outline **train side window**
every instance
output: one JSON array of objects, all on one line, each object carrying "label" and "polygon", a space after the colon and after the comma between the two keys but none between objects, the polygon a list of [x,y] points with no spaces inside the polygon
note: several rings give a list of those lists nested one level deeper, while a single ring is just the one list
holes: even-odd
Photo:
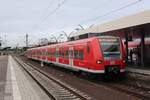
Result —
[{"label": "train side window", "polygon": [[50,50],[49,52],[49,56],[52,56],[52,54]]},{"label": "train side window", "polygon": [[55,51],[55,57],[57,57],[57,51]]},{"label": "train side window", "polygon": [[54,57],[56,57],[56,51],[54,51]]},{"label": "train side window", "polygon": [[79,58],[78,55],[78,50],[74,50],[74,59],[78,59]]},{"label": "train side window", "polygon": [[64,52],[62,52],[62,58],[64,58]]},{"label": "train side window", "polygon": [[45,56],[49,55],[47,54],[48,52],[46,50],[45,55]]},{"label": "train side window", "polygon": [[70,50],[69,54],[70,52],[70,57],[72,60],[73,56],[73,50]]},{"label": "train side window", "polygon": [[66,51],[66,57],[68,60],[69,57],[69,53],[67,49]]},{"label": "train side window", "polygon": [[59,51],[59,57],[61,57],[61,51]]},{"label": "train side window", "polygon": [[54,56],[54,52],[52,51],[51,55],[52,53],[52,56]]},{"label": "train side window", "polygon": [[50,56],[50,52],[48,50],[47,52],[47,56]]},{"label": "train side window", "polygon": [[47,52],[46,51],[42,51],[44,52],[44,56],[48,55],[47,54]]},{"label": "train side window", "polygon": [[55,57],[59,57],[59,52],[57,50],[55,53]]},{"label": "train side window", "polygon": [[90,53],[90,48],[88,44],[87,49],[87,53]]},{"label": "train side window", "polygon": [[46,50],[45,52],[44,50],[44,56],[48,55],[47,54]]},{"label": "train side window", "polygon": [[51,54],[50,50],[49,52],[48,50],[48,56],[52,55]]},{"label": "train side window", "polygon": [[64,49],[62,49],[62,58],[64,58]]},{"label": "train side window", "polygon": [[83,50],[79,50],[79,59],[82,60],[84,59],[84,55]]}]

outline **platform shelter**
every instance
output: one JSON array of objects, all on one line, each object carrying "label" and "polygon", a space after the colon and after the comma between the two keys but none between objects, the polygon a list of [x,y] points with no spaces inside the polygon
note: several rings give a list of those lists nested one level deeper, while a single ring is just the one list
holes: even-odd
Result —
[{"label": "platform shelter", "polygon": [[110,35],[117,36],[121,37],[121,38],[125,45],[127,54],[126,60],[128,63],[129,64],[133,64],[137,65],[142,66],[150,65],[150,61],[149,63],[150,57],[150,20],[150,10],[148,10],[146,11],[140,12],[136,14],[128,16],[102,24],[93,25],[93,26],[84,30],[79,31],[72,33],[70,40],[74,40],[86,38],[94,36],[105,35]]}]

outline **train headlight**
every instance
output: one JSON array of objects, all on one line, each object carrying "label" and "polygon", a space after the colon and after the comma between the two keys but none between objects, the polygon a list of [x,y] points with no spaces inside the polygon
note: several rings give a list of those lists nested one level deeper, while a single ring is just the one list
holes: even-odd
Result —
[{"label": "train headlight", "polygon": [[96,63],[98,64],[102,64],[102,61],[101,60],[97,60]]},{"label": "train headlight", "polygon": [[124,60],[121,62],[125,63],[127,61]]}]

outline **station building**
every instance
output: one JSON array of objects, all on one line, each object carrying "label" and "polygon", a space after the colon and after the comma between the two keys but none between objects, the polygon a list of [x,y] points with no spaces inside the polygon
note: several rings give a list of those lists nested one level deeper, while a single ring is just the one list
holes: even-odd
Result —
[{"label": "station building", "polygon": [[121,37],[122,41],[123,41],[126,48],[127,55],[126,60],[128,64],[139,66],[149,66],[150,64],[150,10],[148,10],[132,15],[128,16],[102,24],[93,25],[92,27],[72,33],[70,37],[70,40],[74,40],[86,38],[94,36],[109,35],[113,36],[117,36]]}]

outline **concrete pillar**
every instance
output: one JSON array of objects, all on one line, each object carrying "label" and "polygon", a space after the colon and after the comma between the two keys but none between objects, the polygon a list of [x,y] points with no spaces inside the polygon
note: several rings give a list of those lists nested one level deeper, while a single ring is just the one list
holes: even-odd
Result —
[{"label": "concrete pillar", "polygon": [[128,32],[126,28],[124,31],[125,36],[125,40],[126,52],[126,63],[128,63]]},{"label": "concrete pillar", "polygon": [[144,54],[145,44],[145,32],[144,28],[142,28],[140,29],[141,37],[141,51],[140,49],[141,53],[140,51],[141,55],[141,60],[140,58],[141,62],[141,66],[144,66],[144,56],[145,58]]}]

